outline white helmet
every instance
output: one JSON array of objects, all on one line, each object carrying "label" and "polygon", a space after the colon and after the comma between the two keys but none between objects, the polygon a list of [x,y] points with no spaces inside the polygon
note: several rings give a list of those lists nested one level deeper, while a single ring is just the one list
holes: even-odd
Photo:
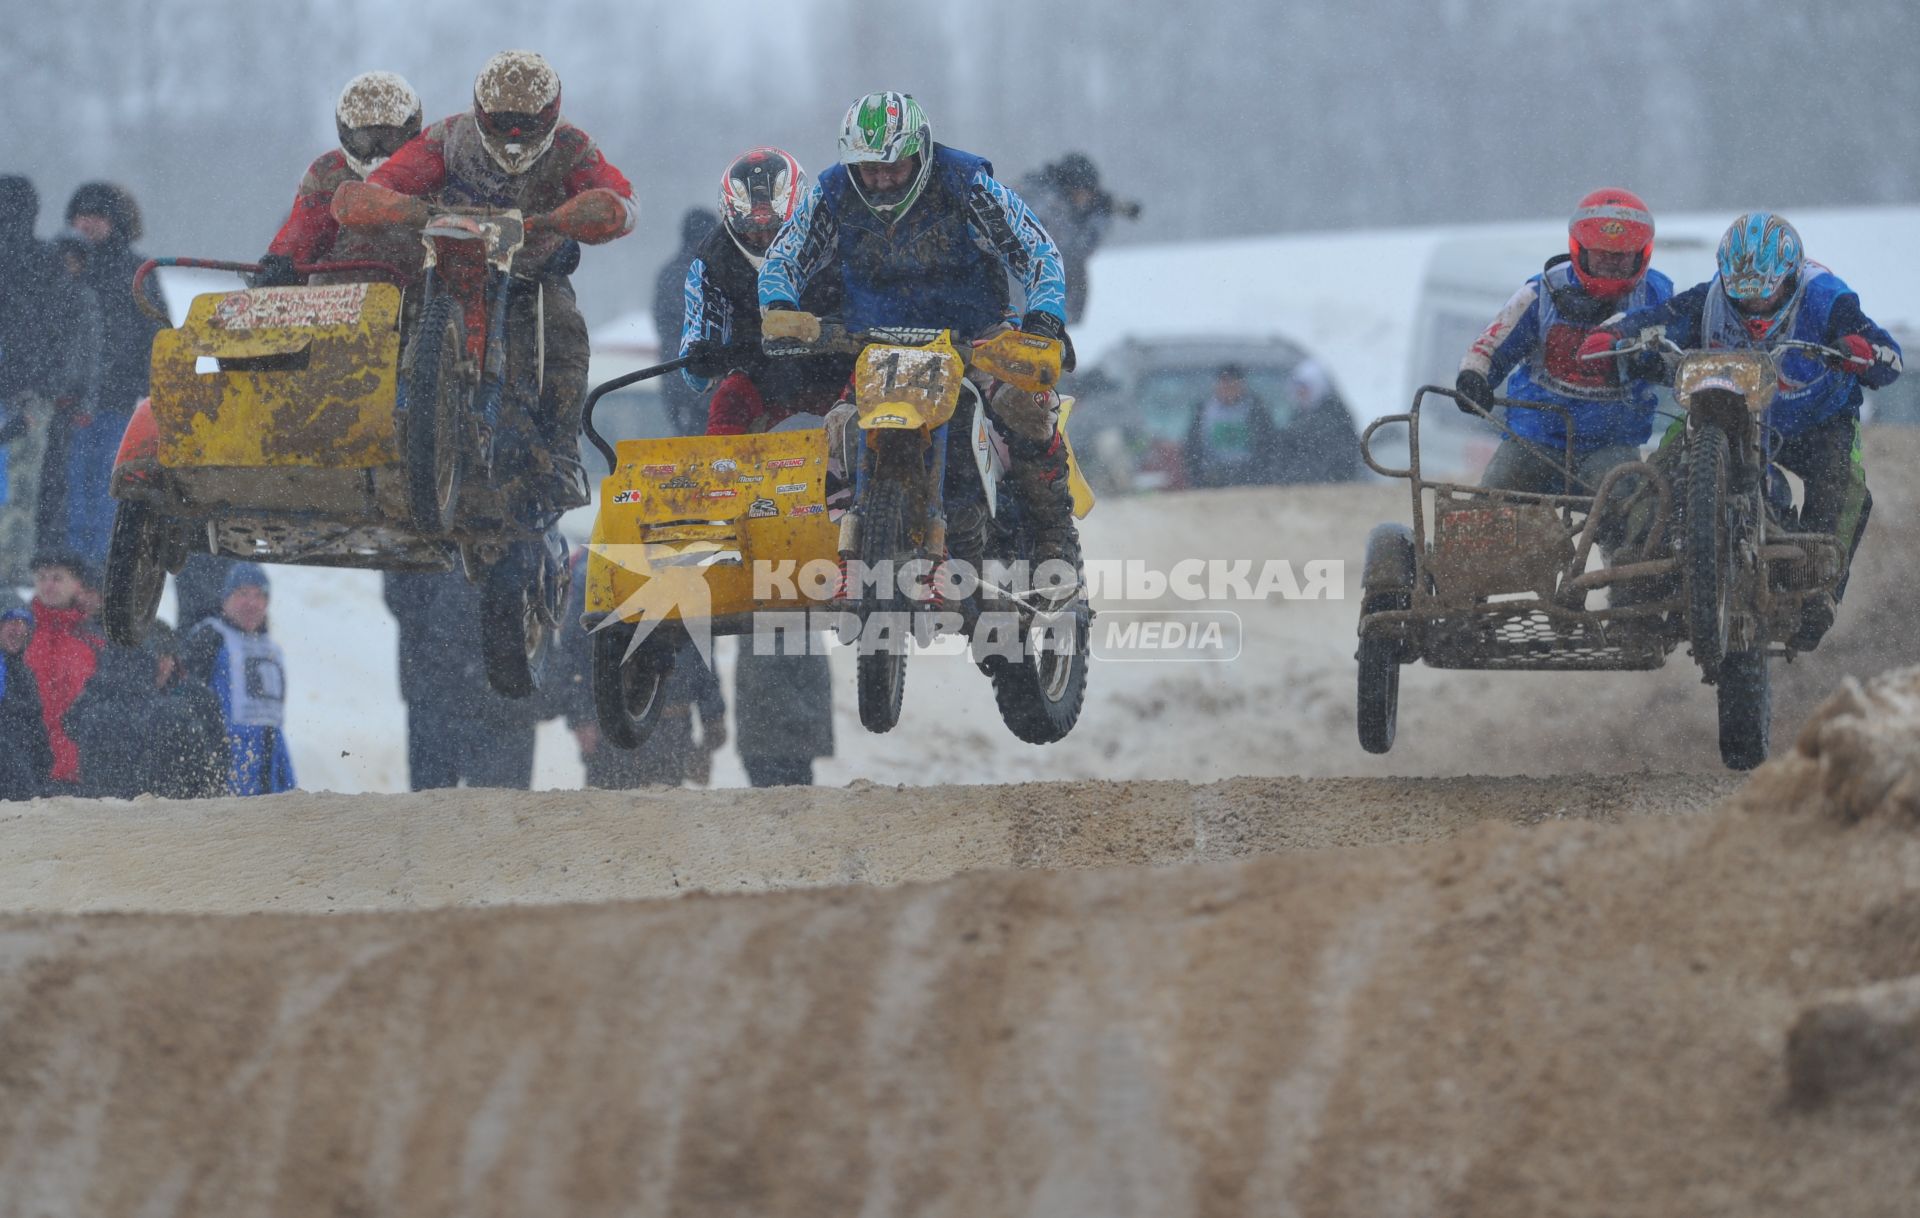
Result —
[{"label": "white helmet", "polygon": [[475,81],[473,112],[488,156],[505,172],[517,175],[527,172],[552,145],[560,116],[561,86],[557,73],[543,56],[533,51],[517,50],[498,53],[485,64]]},{"label": "white helmet", "polygon": [[423,129],[423,109],[421,99],[405,79],[390,71],[369,71],[353,78],[344,88],[336,104],[336,127],[341,149],[355,172],[363,179]]}]

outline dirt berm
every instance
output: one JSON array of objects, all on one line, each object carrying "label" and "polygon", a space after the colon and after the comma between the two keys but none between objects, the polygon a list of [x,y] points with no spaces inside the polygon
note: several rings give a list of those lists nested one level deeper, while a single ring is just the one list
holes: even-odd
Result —
[{"label": "dirt berm", "polygon": [[[333,802],[334,838],[297,799],[195,809],[177,849],[150,828],[182,814],[165,804],[97,805],[59,841],[46,804],[6,827],[37,854],[5,864],[8,905],[48,900],[129,908],[258,906],[246,868],[274,871],[302,908],[354,903],[348,914],[17,914],[0,920],[0,1215],[1071,1215],[1912,1214],[1920,1194],[1920,1018],[1910,978],[1920,973],[1920,671],[1909,670],[1830,701],[1798,746],[1712,811],[1697,780],[1622,779],[1487,783],[1487,813],[1473,815],[1473,782],[1434,784],[1428,822],[1420,784],[1135,784],[1078,800],[1048,787],[796,792],[748,817],[736,792],[660,797],[686,834],[659,859],[708,857],[698,883],[764,885],[848,880],[847,843],[901,835],[923,854],[868,855],[866,879],[908,879],[983,864],[1028,866],[915,884],[494,909],[367,909],[523,897],[540,888],[492,846],[569,828],[560,804],[477,810],[397,798]],[[472,844],[466,863],[378,875],[376,838],[403,854],[417,810],[425,837]],[[574,897],[671,888],[673,867],[603,864]],[[149,852],[144,880],[100,847],[118,826]],[[277,810],[290,821],[279,853],[235,848]],[[724,858],[784,857],[816,832],[814,864],[728,865]],[[570,876],[561,846],[535,869]]]}]

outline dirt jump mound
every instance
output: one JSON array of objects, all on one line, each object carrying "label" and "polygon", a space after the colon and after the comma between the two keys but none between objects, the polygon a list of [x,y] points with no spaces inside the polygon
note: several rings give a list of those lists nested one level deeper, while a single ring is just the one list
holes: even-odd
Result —
[{"label": "dirt jump mound", "polygon": [[[1489,784],[1493,814],[1463,814],[1476,780],[1434,785],[1441,824],[1422,822],[1419,789],[1249,782],[1103,789],[1055,817],[1022,812],[1049,800],[1032,788],[884,789],[794,795],[760,813],[768,849],[822,860],[811,882],[840,886],[756,894],[493,909],[400,909],[336,915],[29,914],[0,918],[0,1214],[1898,1214],[1920,1193],[1920,843],[1912,816],[1920,672],[1854,685],[1817,714],[1796,746],[1714,811],[1694,788],[1610,779],[1613,809],[1580,800],[1589,779],[1561,778],[1566,816],[1543,791]],[[893,826],[937,824],[970,789],[984,802],[952,816],[952,869],[1022,866],[888,888],[830,878],[843,860],[813,800],[847,801]],[[271,864],[315,881],[331,866],[323,834]],[[663,795],[661,811],[709,819],[724,793]],[[365,823],[336,803],[340,850],[366,852]],[[565,825],[565,810],[535,803],[486,815]],[[909,851],[876,868],[882,880],[926,878]],[[1356,805],[1401,828],[1371,835],[1355,819]],[[169,805],[120,805],[127,819],[170,816]],[[744,810],[723,827],[736,840],[754,832]],[[85,897],[76,854],[66,895]]]}]

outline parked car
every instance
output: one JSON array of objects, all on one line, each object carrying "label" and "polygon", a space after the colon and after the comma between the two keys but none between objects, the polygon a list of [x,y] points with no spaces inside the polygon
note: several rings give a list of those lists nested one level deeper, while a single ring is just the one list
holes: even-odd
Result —
[{"label": "parked car", "polygon": [[[1231,364],[1242,370],[1248,390],[1263,404],[1279,434],[1280,459],[1271,473],[1274,483],[1338,482],[1359,479],[1358,432],[1351,414],[1326,375],[1305,376],[1308,352],[1286,339],[1127,339],[1114,348],[1098,367],[1074,378],[1068,390],[1080,400],[1069,422],[1077,457],[1096,489],[1109,492],[1186,489],[1191,483],[1185,448],[1196,408],[1210,396],[1220,369]],[[1307,388],[1317,382],[1325,391]]]}]

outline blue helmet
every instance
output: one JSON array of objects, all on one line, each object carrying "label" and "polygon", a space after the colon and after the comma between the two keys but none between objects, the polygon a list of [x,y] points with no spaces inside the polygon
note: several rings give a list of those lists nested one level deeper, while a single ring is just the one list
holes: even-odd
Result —
[{"label": "blue helmet", "polygon": [[1723,292],[1744,313],[1758,313],[1783,300],[1797,282],[1804,261],[1803,248],[1798,232],[1784,218],[1769,212],[1751,212],[1736,219],[1722,238],[1717,255],[1718,271]]}]

